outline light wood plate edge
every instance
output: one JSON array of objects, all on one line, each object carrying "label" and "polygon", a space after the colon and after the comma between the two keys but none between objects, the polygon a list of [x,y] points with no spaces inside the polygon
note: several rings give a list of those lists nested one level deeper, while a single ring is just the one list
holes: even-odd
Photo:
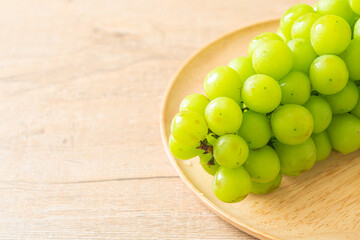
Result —
[{"label": "light wood plate edge", "polygon": [[251,235],[260,239],[269,240],[280,240],[280,238],[270,235],[244,223],[233,217],[219,208],[217,205],[212,202],[201,193],[192,183],[187,177],[184,173],[171,153],[168,146],[168,140],[166,135],[165,122],[165,113],[167,106],[167,101],[169,97],[170,92],[173,86],[177,79],[178,75],[182,72],[189,62],[190,62],[198,55],[212,45],[223,40],[225,38],[239,31],[243,31],[249,28],[256,26],[268,24],[275,21],[279,22],[279,19],[271,19],[269,20],[252,24],[241,28],[223,35],[215,40],[207,44],[203,47],[198,50],[187,59],[176,72],[172,78],[167,88],[163,99],[162,104],[160,115],[160,128],[163,145],[165,149],[167,155],[171,163],[181,178],[186,184],[195,194],[199,199],[205,203],[208,208],[219,216],[227,222],[231,224],[241,230]]}]

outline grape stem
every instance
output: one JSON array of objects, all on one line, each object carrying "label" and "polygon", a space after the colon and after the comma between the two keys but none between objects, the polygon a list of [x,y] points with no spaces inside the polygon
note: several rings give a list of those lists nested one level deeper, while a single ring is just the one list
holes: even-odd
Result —
[{"label": "grape stem", "polygon": [[215,161],[214,163],[215,160],[213,156],[207,163],[208,167],[209,166],[215,165]]},{"label": "grape stem", "polygon": [[204,141],[200,141],[200,146],[197,147],[197,149],[199,149],[204,150],[204,154],[211,153],[212,155],[213,150],[213,146],[212,146],[208,143],[207,139],[202,140]]}]

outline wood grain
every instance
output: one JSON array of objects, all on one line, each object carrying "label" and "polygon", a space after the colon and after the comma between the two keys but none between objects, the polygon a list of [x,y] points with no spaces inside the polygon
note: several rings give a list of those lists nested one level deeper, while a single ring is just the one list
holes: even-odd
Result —
[{"label": "wood grain", "polygon": [[[14,1],[0,1],[0,190],[0,239],[78,239],[83,238],[106,239],[234,239],[253,239],[225,222],[207,209],[180,180],[168,160],[162,146],[158,125],[161,102],[170,78],[185,59],[197,49],[226,32],[261,21],[278,17],[291,5],[301,0],[262,0],[246,1],[226,0],[222,1],[158,0],[151,1],[139,0],[50,0]],[[311,3],[315,1],[305,0],[300,2]]]}]

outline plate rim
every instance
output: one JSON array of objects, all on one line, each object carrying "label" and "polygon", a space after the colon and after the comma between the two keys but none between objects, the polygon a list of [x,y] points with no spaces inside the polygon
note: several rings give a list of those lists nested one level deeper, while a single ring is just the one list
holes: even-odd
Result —
[{"label": "plate rim", "polygon": [[268,24],[271,22],[278,22],[281,20],[278,18],[271,18],[273,19],[266,20],[248,25],[229,32],[222,35],[214,40],[209,42],[199,49],[193,52],[181,65],[175,72],[175,74],[171,77],[162,100],[161,108],[160,113],[160,129],[163,146],[165,150],[167,156],[172,165],[175,169],[181,179],[202,202],[206,203],[205,205],[213,212],[224,220],[242,231],[260,239],[269,240],[280,240],[282,239],[264,232],[237,219],[220,209],[217,205],[212,202],[201,193],[192,183],[182,170],[178,164],[176,160],[171,153],[168,146],[168,141],[166,136],[165,121],[165,112],[167,107],[167,103],[170,96],[170,93],[177,79],[181,72],[185,69],[189,62],[190,62],[209,47],[236,33],[240,31],[245,31],[250,28]]}]

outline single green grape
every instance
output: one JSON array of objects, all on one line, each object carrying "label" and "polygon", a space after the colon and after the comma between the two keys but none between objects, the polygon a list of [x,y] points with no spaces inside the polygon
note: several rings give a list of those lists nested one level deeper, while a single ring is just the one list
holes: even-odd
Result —
[{"label": "single green grape", "polygon": [[265,74],[278,80],[284,76],[292,69],[293,65],[293,56],[292,52],[288,46],[282,41],[276,40],[268,40],[262,42],[255,50],[252,56],[252,60],[253,66],[256,72],[260,74]]},{"label": "single green grape", "polygon": [[177,159],[185,160],[193,158],[197,156],[202,153],[202,151],[196,148],[201,144],[199,142],[198,144],[191,146],[187,146],[180,143],[171,135],[170,134],[169,142],[169,146],[170,150],[174,157],[179,158]]},{"label": "single green grape", "polygon": [[212,132],[218,135],[223,135],[229,133],[236,133],[240,127],[242,122],[243,117],[242,112],[240,107],[233,99],[226,97],[220,97],[211,101],[208,105],[205,110],[205,118],[207,123],[209,127]]},{"label": "single green grape", "polygon": [[321,17],[313,24],[311,28],[310,37],[311,43],[315,51],[318,55],[331,54],[339,54],[343,52],[348,46],[351,40],[352,32],[350,27],[348,23],[342,18],[338,16],[334,15],[326,15]]},{"label": "single green grape", "polygon": [[350,6],[353,11],[354,12],[359,15],[360,15],[360,1],[358,0],[348,0],[348,2]]},{"label": "single green grape", "polygon": [[241,126],[237,134],[242,137],[247,143],[250,149],[256,149],[262,147],[267,144],[270,139],[272,134],[269,121],[265,114],[258,113],[250,110],[243,113],[243,121]]},{"label": "single green grape", "polygon": [[281,90],[279,84],[273,78],[263,74],[257,74],[250,77],[246,80],[242,89],[242,97],[244,102],[247,107],[254,111],[261,113],[267,113],[272,111],[280,104],[281,100]]},{"label": "single green grape", "polygon": [[240,103],[240,94],[243,82],[235,70],[227,66],[221,66],[212,70],[206,77],[204,83],[204,90],[207,96],[212,100],[219,97],[227,97],[232,98],[235,102]]},{"label": "single green grape", "polygon": [[232,203],[241,201],[246,198],[246,197],[250,192],[252,183],[251,182],[250,177],[246,170],[242,167],[235,168],[231,169],[223,167],[220,167],[217,171],[214,177],[213,182],[213,191],[217,198],[223,202]]},{"label": "single green grape", "polygon": [[316,162],[316,147],[314,142],[311,137],[304,142],[300,144],[296,145],[288,145],[281,143],[277,140],[274,144],[275,149],[279,157],[281,165],[281,172],[288,176],[295,176],[299,175],[304,172],[310,170]]},{"label": "single green grape", "polygon": [[299,38],[291,40],[287,44],[289,48],[290,48],[292,52],[294,57],[293,70],[296,71],[300,71],[306,74],[310,73],[309,72],[310,67],[312,63],[316,58],[317,56],[312,47],[310,42],[304,39]]},{"label": "single green grape", "polygon": [[313,117],[314,123],[313,133],[319,133],[324,131],[330,124],[332,117],[332,113],[330,105],[323,97],[319,96],[310,96],[309,100],[304,104],[304,107],[308,109]]},{"label": "single green grape", "polygon": [[208,128],[205,119],[199,113],[195,112],[187,111],[183,111],[185,112],[180,112],[175,115],[172,121],[171,126],[171,132],[173,137],[180,143],[186,146],[193,146],[197,144],[206,137],[208,132]]},{"label": "single green grape", "polygon": [[[357,16],[356,15],[351,9],[347,1],[348,0],[319,0],[317,4],[317,12],[323,15],[336,15],[345,19],[351,27],[353,27]],[[357,1],[359,0],[354,0]]]},{"label": "single green grape", "polygon": [[349,73],[346,65],[344,61],[340,57],[333,55],[322,55],[314,60],[310,67],[310,78],[312,86],[315,90],[322,94],[331,95],[339,92],[346,86],[349,77]]},{"label": "single green grape", "polygon": [[333,147],[337,151],[346,154],[355,151],[360,148],[360,119],[348,113],[338,115],[334,115],[331,123],[327,130]]},{"label": "single green grape", "polygon": [[337,93],[332,95],[328,95],[324,96],[325,98],[329,103],[333,114],[342,114],[348,112],[350,112],[356,105],[358,101],[359,95],[358,90],[354,82],[352,81],[348,81],[348,82],[344,89]]},{"label": "single green grape", "polygon": [[180,104],[179,111],[193,111],[198,113],[204,116],[206,106],[207,106],[210,101],[209,100],[207,97],[201,94],[190,94],[184,98]]},{"label": "single green grape", "polygon": [[354,39],[356,39],[360,40],[360,17],[359,20],[358,19],[354,27],[354,35],[353,33]]},{"label": "single green grape", "polygon": [[343,59],[347,66],[349,71],[349,78],[352,80],[360,80],[360,39],[353,39],[350,43],[347,49],[341,54],[341,58]]},{"label": "single green grape", "polygon": [[301,38],[302,38],[310,42],[310,34],[311,28],[313,24],[317,19],[321,17],[321,14],[312,12],[314,13],[308,13],[298,18],[294,23],[292,27],[291,32],[292,39]]},{"label": "single green grape", "polygon": [[235,70],[238,74],[243,82],[249,77],[255,74],[255,70],[253,68],[251,58],[247,57],[238,57],[229,62],[228,66]]},{"label": "single green grape", "polygon": [[276,178],[280,171],[280,162],[279,158],[277,154],[273,148],[267,145],[259,149],[249,151],[249,156],[244,164],[244,168],[248,171],[252,181],[256,182],[265,183],[272,181]]},{"label": "single green grape", "polygon": [[310,6],[306,4],[296,4],[289,8],[282,17],[280,23],[280,28],[286,37],[291,39],[291,33],[292,27],[295,21],[300,17],[308,13],[313,13],[314,9]]},{"label": "single green grape", "polygon": [[311,88],[310,81],[309,77],[305,74],[301,72],[296,71],[292,71],[279,81],[280,89],[281,87],[282,96],[281,103],[284,104],[297,104],[302,105],[309,99],[311,92]]},{"label": "single green grape", "polygon": [[207,153],[205,154],[203,153],[199,155],[200,161],[200,163],[203,169],[209,174],[214,176],[216,172],[220,166],[216,161],[216,160],[213,159],[213,165],[211,161],[213,157],[211,153]]},{"label": "single green grape", "polygon": [[278,34],[271,32],[265,32],[255,37],[250,43],[248,49],[248,55],[250,59],[251,59],[254,52],[264,41],[272,40],[276,40],[283,41],[283,40]]},{"label": "single green grape", "polygon": [[215,143],[213,147],[214,157],[219,164],[221,166],[229,168],[233,168],[241,166],[245,162],[248,157],[249,153],[249,149],[247,144],[244,139],[237,135],[233,134],[228,134],[219,137]]},{"label": "single green grape", "polygon": [[290,145],[295,145],[300,144],[306,141],[311,135],[313,131],[314,122],[311,113],[304,107],[299,105],[293,104],[285,104],[276,109],[272,114],[270,121],[274,136],[282,143]]},{"label": "single green grape", "polygon": [[[352,109],[351,114],[359,118],[360,118],[360,98],[359,96],[358,101],[355,107]],[[358,94],[360,97],[360,86],[357,86]]]},{"label": "single green grape", "polygon": [[262,183],[254,182],[253,180],[252,184],[251,193],[256,194],[266,194],[272,192],[278,188],[280,187],[282,180],[282,175],[280,172],[277,177],[271,181],[266,183]]},{"label": "single green grape", "polygon": [[317,134],[313,134],[312,137],[316,147],[316,152],[317,158],[316,156],[316,161],[321,161],[325,159],[331,154],[332,148],[331,142],[328,134],[327,131],[323,131],[323,132]]}]

